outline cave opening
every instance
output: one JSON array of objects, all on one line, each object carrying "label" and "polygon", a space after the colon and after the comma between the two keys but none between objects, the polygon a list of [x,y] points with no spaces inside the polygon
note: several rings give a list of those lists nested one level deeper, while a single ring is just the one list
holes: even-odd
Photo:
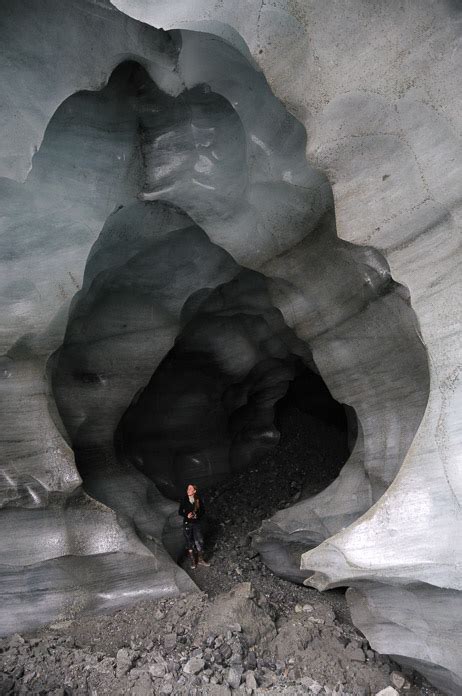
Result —
[{"label": "cave opening", "polygon": [[[291,419],[300,421],[301,413],[333,427],[340,443],[345,442],[337,459],[345,460],[347,421],[344,407],[334,400],[314,365],[310,350],[285,323],[281,314],[271,303],[269,288],[274,281],[252,271],[241,269],[232,280],[213,289],[193,294],[183,306],[182,327],[172,348],[161,362],[145,388],[137,394],[118,425],[115,437],[117,458],[127,460],[150,478],[164,495],[173,499],[180,498],[189,482],[193,481],[203,490],[247,469],[278,445],[281,431]],[[316,444],[318,449],[327,449],[333,435]],[[331,465],[335,477],[339,470],[335,463]]]},{"label": "cave opening", "polygon": [[[87,491],[109,503],[102,482],[115,461],[129,463],[152,479],[162,494],[176,499],[190,476],[205,486],[244,469],[276,446],[280,435],[274,424],[274,408],[304,364],[316,370],[309,347],[288,327],[273,299],[287,295],[287,284],[238,265],[222,247],[213,244],[196,223],[199,218],[208,229],[218,221],[227,226],[234,210],[240,208],[232,221],[233,227],[258,226],[258,218],[275,212],[264,208],[262,193],[270,194],[278,205],[298,187],[301,168],[294,141],[303,142],[303,131],[270,94],[259,95],[255,107],[272,100],[275,124],[265,123],[273,138],[284,136],[282,147],[293,166],[282,177],[269,170],[270,149],[253,133],[250,140],[256,147],[250,158],[243,120],[250,114],[239,114],[229,101],[204,82],[173,96],[161,90],[139,63],[128,61],[118,66],[101,92],[80,93],[68,99],[51,122],[31,178],[37,181],[46,177],[61,140],[68,139],[78,152],[82,121],[91,134],[97,161],[107,160],[114,145],[109,139],[96,141],[105,121],[126,152],[116,159],[130,162],[123,178],[118,176],[120,204],[108,219],[87,260],[82,288],[72,303],[64,344],[50,363],[55,396]],[[159,361],[152,379],[160,383],[155,399],[158,420],[167,414],[170,425],[150,419],[146,432],[139,411],[153,411],[138,386],[135,401],[118,423],[133,390]],[[287,207],[302,206],[292,225],[306,224],[320,204],[319,191],[301,204],[301,199],[291,200]],[[202,342],[214,337],[217,364],[206,389],[199,382],[213,371],[210,352],[185,347],[189,340]],[[242,194],[249,189],[249,164],[256,180],[252,204],[242,211]],[[210,393],[220,382],[223,389],[211,419]],[[194,423],[185,423],[180,412],[185,398]],[[191,287],[191,274],[184,264],[203,270]],[[158,476],[148,469],[145,460],[156,461]],[[283,178],[277,185],[268,180],[266,193],[260,179]],[[143,189],[142,202],[132,199],[135,188]],[[261,86],[265,81],[251,68],[252,79]],[[267,346],[252,346],[251,333]],[[112,404],[103,402],[110,384]],[[200,410],[200,392],[207,408]],[[109,356],[118,342],[115,359]],[[195,217],[186,215],[178,201]],[[167,346],[175,341],[175,347],[167,353]],[[178,381],[178,388],[166,393]]]},{"label": "cave opening", "polygon": [[154,481],[163,494],[175,500],[182,496],[188,483],[194,481],[203,491],[227,481],[263,460],[276,449],[289,466],[289,457],[293,458],[292,468],[300,480],[294,500],[300,499],[302,484],[308,484],[304,495],[314,494],[334,480],[351,452],[357,433],[356,420],[351,410],[334,400],[318,372],[307,366],[299,356],[289,354],[284,358],[264,358],[250,370],[241,382],[230,381],[237,376],[225,374],[209,353],[184,350],[180,337],[176,347],[169,352],[144,390],[137,394],[120,421],[115,436],[117,458],[127,460]]},{"label": "cave opening", "polygon": [[[181,84],[157,86],[146,68],[134,62],[120,64],[101,91],[70,96],[52,119],[37,161],[54,168],[63,138],[78,153],[80,140],[90,134],[100,183],[114,162],[117,174],[103,210],[98,209],[101,191],[91,199],[93,220],[106,220],[87,258],[82,286],[71,302],[63,344],[49,361],[54,398],[87,493],[117,512],[156,555],[160,545],[170,550],[179,525],[173,501],[191,478],[200,486],[215,486],[269,459],[297,421],[299,434],[307,417],[331,429],[320,448],[338,447],[336,456],[315,469],[323,474],[290,495],[280,490],[279,509],[270,521],[264,519],[255,543],[266,563],[279,574],[301,583],[300,555],[361,516],[388,487],[399,468],[420,421],[426,400],[427,365],[406,289],[394,282],[382,254],[370,247],[356,247],[337,238],[332,188],[324,175],[306,162],[306,131],[272,94],[263,75],[229,44],[203,34],[183,31],[170,33],[177,52],[176,75],[181,74]],[[403,396],[398,406],[383,386],[388,378],[397,383]],[[322,403],[327,384],[336,401]],[[294,452],[294,462],[304,459],[301,452]],[[69,163],[61,162],[61,180]]]},{"label": "cave opening", "polygon": [[[183,325],[173,347],[161,362],[145,388],[139,391],[118,424],[115,439],[117,460],[127,462],[152,480],[163,495],[176,501],[182,497],[188,483],[194,482],[199,488],[208,508],[209,548],[219,545],[224,519],[216,504],[217,499],[232,488],[235,502],[227,511],[228,523],[239,526],[244,535],[277,510],[319,492],[335,479],[348,457],[356,437],[356,420],[351,410],[334,400],[314,364],[309,350],[286,325],[279,311],[271,305],[268,290],[271,280],[251,271],[241,271],[229,282],[191,297],[182,313]],[[177,523],[163,530],[163,543],[175,560],[181,560],[183,543]]]}]

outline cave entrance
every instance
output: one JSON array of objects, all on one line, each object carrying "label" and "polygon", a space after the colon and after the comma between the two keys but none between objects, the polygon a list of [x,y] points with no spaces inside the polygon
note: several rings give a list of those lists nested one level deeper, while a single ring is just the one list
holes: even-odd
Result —
[{"label": "cave entrance", "polygon": [[[318,372],[306,365],[301,357],[279,349],[277,357],[258,354],[255,348],[258,339],[253,331],[254,343],[248,342],[246,357],[242,340],[233,344],[232,333],[242,339],[242,329],[255,328],[255,316],[241,315],[225,322],[197,317],[178,338],[174,347],[163,360],[144,390],[138,394],[122,418],[116,433],[118,457],[129,461],[152,480],[164,495],[176,500],[182,496],[188,483],[194,482],[203,491],[230,486],[237,478],[245,480],[246,474],[255,465],[267,481],[281,479],[274,506],[288,506],[289,502],[317,493],[334,480],[351,452],[357,433],[356,419],[352,410],[334,400]],[[239,372],[232,372],[233,352],[237,359]],[[256,510],[261,486],[254,488]],[[241,371],[246,362],[251,365],[246,374]],[[227,352],[225,366],[221,351],[224,346]],[[201,337],[195,332],[200,323]],[[271,469],[276,460],[277,473]],[[291,488],[285,491],[288,478]]]},{"label": "cave entrance", "polygon": [[[161,362],[148,383],[136,396],[119,423],[116,434],[118,460],[129,463],[152,480],[164,495],[176,501],[183,496],[188,482],[198,486],[208,511],[208,548],[226,546],[235,533],[244,538],[264,520],[277,511],[315,494],[334,480],[347,459],[355,439],[356,418],[334,399],[314,365],[309,349],[285,323],[281,314],[271,303],[271,290],[274,280],[243,268],[229,282],[191,296],[182,310],[182,327],[173,347]],[[175,560],[181,560],[184,545],[179,518],[164,529],[163,542]]]},{"label": "cave entrance", "polygon": [[[118,459],[125,459],[151,479],[162,493],[172,499],[181,498],[188,483],[193,482],[201,489],[212,486],[246,470],[279,444],[281,428],[288,432],[294,419],[299,421],[298,440],[302,431],[301,414],[332,430],[315,444],[318,450],[327,450],[339,432],[346,436],[344,446],[327,460],[345,461],[347,423],[344,408],[334,400],[316,369],[309,349],[286,324],[280,311],[271,304],[273,280],[253,271],[242,269],[230,281],[191,296],[183,307],[181,329],[172,348],[161,362],[147,385],[136,397],[122,418],[116,432]],[[310,448],[315,428],[311,427],[311,432],[301,445]],[[301,450],[295,458],[298,462],[304,458]],[[325,467],[322,454],[318,469]],[[340,469],[334,464],[334,479]]]},{"label": "cave entrance", "polygon": [[[116,161],[119,174],[103,211],[100,191],[94,198],[95,220],[107,220],[89,254],[81,288],[72,301],[63,344],[50,362],[54,397],[87,492],[125,517],[143,540],[160,538],[176,512],[173,500],[184,483],[181,472],[203,472],[203,486],[214,465],[221,478],[244,471],[276,445],[290,409],[275,405],[285,397],[289,383],[302,384],[302,377],[294,378],[297,361],[319,373],[339,402],[351,404],[358,419],[358,434],[350,458],[333,484],[279,512],[263,530],[257,544],[268,565],[284,576],[287,566],[284,548],[298,546],[290,567],[300,569],[300,551],[322,542],[361,516],[379,499],[393,480],[411,444],[425,408],[428,389],[427,360],[406,289],[394,282],[384,257],[374,248],[360,248],[337,239],[332,188],[325,175],[306,161],[306,131],[273,95],[264,77],[242,54],[215,36],[183,31],[169,34],[176,57],[175,71],[158,87],[140,64],[119,66],[102,92],[73,95],[58,111],[36,162],[49,150],[60,155],[59,179],[72,189],[74,172],[58,142],[67,127],[80,145],[82,122],[93,136],[90,166],[83,167],[79,200],[94,162],[96,181],[111,180],[107,173]],[[131,417],[149,396],[145,388],[151,379],[158,383],[155,428]],[[168,382],[178,384],[178,365],[189,356],[189,386],[180,384],[173,402],[169,402]],[[176,438],[165,422],[174,411],[183,445],[175,450],[171,445]],[[183,415],[189,411],[201,419],[185,430]],[[213,443],[209,452],[190,446],[194,439]],[[207,375],[209,386],[203,391],[200,374]],[[107,217],[107,206],[122,203]],[[89,218],[85,208],[79,207],[79,217]],[[213,409],[208,397],[216,389]]]}]

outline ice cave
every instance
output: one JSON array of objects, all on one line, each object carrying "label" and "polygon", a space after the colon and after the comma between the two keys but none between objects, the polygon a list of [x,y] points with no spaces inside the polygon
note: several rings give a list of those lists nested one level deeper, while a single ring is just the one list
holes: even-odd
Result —
[{"label": "ice cave", "polygon": [[102,612],[140,600],[197,592],[195,583],[177,562],[177,498],[190,479],[205,488],[245,471],[279,443],[278,406],[285,398],[338,423],[349,456],[326,474],[326,486],[312,495],[309,488],[253,531],[251,545],[274,575],[320,591],[344,587],[352,619],[377,651],[417,670],[446,694],[462,694],[462,421],[461,410],[460,93],[462,5],[455,0],[390,1],[232,0],[6,0],[0,9],[1,53],[0,241],[1,363],[1,500],[0,635],[34,628],[76,612]]}]

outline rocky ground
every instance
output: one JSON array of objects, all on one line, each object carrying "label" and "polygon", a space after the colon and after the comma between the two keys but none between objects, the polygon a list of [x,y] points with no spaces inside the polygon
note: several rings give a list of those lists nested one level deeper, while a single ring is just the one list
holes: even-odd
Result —
[{"label": "rocky ground", "polygon": [[352,626],[342,591],[322,593],[281,580],[264,567],[249,545],[249,533],[280,507],[301,496],[302,482],[309,475],[312,491],[321,489],[333,478],[346,455],[344,444],[333,426],[321,425],[289,408],[279,415],[283,437],[275,453],[232,481],[204,492],[209,521],[207,552],[212,566],[194,569],[184,566],[202,590],[199,594],[146,602],[102,616],[86,617],[50,625],[41,630],[0,640],[0,694],[49,694],[53,696],[97,696],[129,694],[136,696],[221,696],[306,695],[397,696],[401,694],[435,696],[439,693],[414,673],[404,672],[386,657],[375,653],[361,634]]},{"label": "rocky ground", "polygon": [[[349,455],[345,437],[336,427],[316,420],[288,405],[279,415],[277,423],[281,434],[281,440],[275,451],[261,460],[258,465],[234,477],[231,481],[203,492],[207,515],[207,551],[212,566],[207,569],[199,568],[190,574],[202,590],[212,597],[218,593],[231,589],[236,582],[248,580],[277,606],[279,614],[284,615],[293,610],[296,603],[310,601],[334,603],[341,614],[346,609],[342,591],[331,592],[329,600],[318,592],[283,580],[274,575],[260,560],[259,556],[250,548],[251,532],[258,528],[262,520],[269,518],[279,509],[289,506],[307,493],[305,482],[309,481],[309,495],[324,489],[335,478]],[[185,562],[182,567],[189,573],[189,565]]]}]

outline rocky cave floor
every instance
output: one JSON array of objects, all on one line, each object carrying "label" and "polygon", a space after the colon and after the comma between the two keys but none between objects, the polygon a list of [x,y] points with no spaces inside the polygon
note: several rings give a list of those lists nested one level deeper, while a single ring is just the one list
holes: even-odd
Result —
[{"label": "rocky cave floor", "polygon": [[313,493],[329,484],[329,464],[345,456],[333,426],[321,425],[308,416],[289,408],[280,416],[283,436],[277,450],[247,472],[203,493],[208,515],[207,553],[211,566],[191,570],[185,560],[183,566],[199,586],[201,593],[154,601],[147,601],[103,615],[59,622],[30,633],[17,634],[0,640],[0,694],[32,694],[105,696],[111,694],[197,696],[217,696],[273,694],[296,696],[334,694],[348,696],[396,696],[400,694],[435,696],[441,694],[416,673],[405,671],[385,656],[378,655],[352,624],[342,590],[322,593],[280,579],[264,566],[251,548],[249,533],[278,509],[298,499],[304,477],[310,476]]}]

